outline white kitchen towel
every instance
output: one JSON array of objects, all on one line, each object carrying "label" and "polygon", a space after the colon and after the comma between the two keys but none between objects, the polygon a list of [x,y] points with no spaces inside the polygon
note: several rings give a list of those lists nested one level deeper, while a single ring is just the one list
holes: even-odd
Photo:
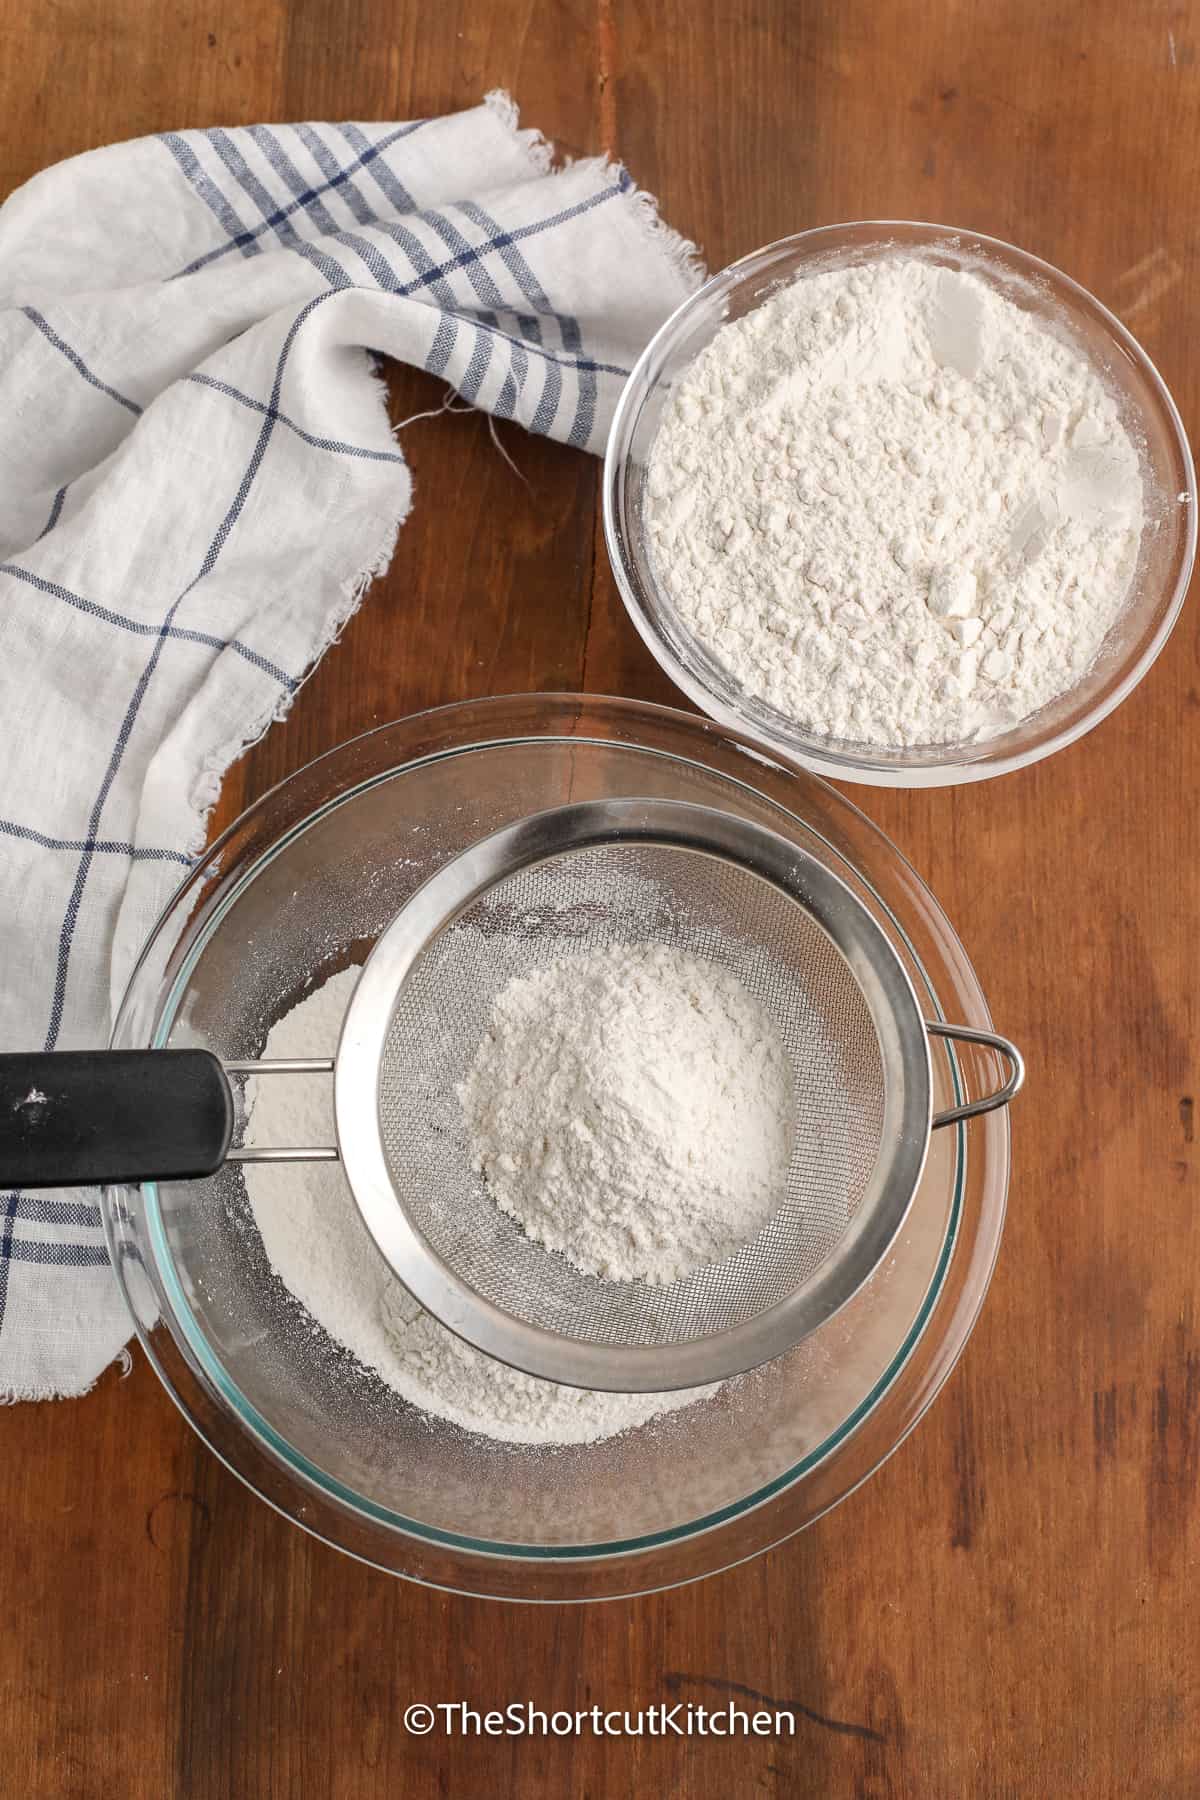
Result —
[{"label": "white kitchen towel", "polygon": [[[157,914],[198,850],[223,769],[278,716],[390,557],[412,490],[369,353],[384,353],[437,374],[474,405],[585,450],[599,451],[623,377],[649,336],[700,277],[691,249],[664,228],[622,168],[596,158],[555,171],[539,134],[520,130],[509,98],[496,94],[471,112],[402,124],[317,124],[171,133],[102,149],[48,169],[12,195],[0,214],[0,1049],[103,1046],[130,967]],[[92,1194],[8,1192],[0,1179],[0,1399],[83,1393],[130,1335]]]}]

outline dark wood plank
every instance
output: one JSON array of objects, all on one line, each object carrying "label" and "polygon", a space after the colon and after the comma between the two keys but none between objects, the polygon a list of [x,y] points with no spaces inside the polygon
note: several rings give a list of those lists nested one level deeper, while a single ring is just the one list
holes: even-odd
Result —
[{"label": "dark wood plank", "polygon": [[[1191,1121],[1197,1023],[1192,935],[1200,897],[1195,804],[1196,627],[1189,617],[1151,678],[1118,717],[1053,763],[981,788],[929,794],[854,794],[913,858],[962,930],[998,1016],[1030,1053],[1030,1092],[1015,1114],[1016,1173],[1004,1253],[982,1325],[928,1425],[863,1492],[807,1535],[822,1560],[809,1627],[826,1648],[825,1706],[833,1713],[861,1717],[864,1696],[888,1697],[887,1750],[845,1736],[825,1744],[830,1792],[1188,1794],[1200,1780],[1195,1707],[1185,1675],[1199,1643],[1185,1575],[1197,1542],[1195,1487],[1200,1365],[1191,1271],[1198,1251]],[[703,237],[715,262],[805,224],[864,216],[936,218],[1016,239],[1063,266],[1115,307],[1140,334],[1193,420],[1200,381],[1188,322],[1195,230],[1172,217],[1163,172],[1195,159],[1195,15],[1183,10],[845,4],[837,9],[745,7],[725,40],[724,78],[744,93],[780,93],[775,67],[788,65],[796,97],[729,126],[711,108],[670,105],[686,79],[656,56],[661,14],[651,36],[621,12],[615,41],[633,47],[616,83],[617,130],[641,177],[670,197],[673,220]]]},{"label": "dark wood plank", "polygon": [[[1028,1048],[1031,1086],[1014,1119],[1016,1172],[1003,1258],[982,1323],[948,1389],[919,1431],[863,1490],[799,1540],[744,1568],[680,1593],[585,1611],[504,1609],[392,1583],[308,1540],[258,1503],[193,1440],[143,1363],[77,1403],[0,1414],[0,1750],[11,1791],[41,1796],[476,1794],[977,1796],[1067,1794],[1191,1797],[1200,1787],[1199,1629],[1192,1603],[1200,1429],[1195,1149],[1198,630],[1190,613],[1149,681],[1114,720],[1050,765],[959,792],[853,795],[911,856],[960,927],[1001,1023]],[[0,0],[9,53],[0,72],[0,187],[75,149],[167,125],[311,116],[402,117],[473,102],[485,86],[511,84],[530,119],[578,151],[616,146],[715,265],[791,229],[852,216],[933,217],[1014,238],[1069,270],[1129,320],[1195,420],[1200,374],[1190,303],[1199,259],[1189,207],[1200,147],[1196,6],[919,0],[682,0],[398,8],[373,0],[92,8],[77,0],[34,11]],[[506,431],[527,490],[497,457],[482,420],[447,416],[406,430],[418,492],[392,568],[280,725],[226,782],[224,817],[318,751],[387,717],[469,693],[565,684],[668,700],[671,692],[622,614],[603,561],[594,464]],[[457,1742],[406,1737],[399,1714],[417,1698],[624,1707],[668,1697],[716,1698],[724,1680],[806,1708],[791,1743]],[[393,377],[394,418],[437,404],[433,384],[404,372]]]}]

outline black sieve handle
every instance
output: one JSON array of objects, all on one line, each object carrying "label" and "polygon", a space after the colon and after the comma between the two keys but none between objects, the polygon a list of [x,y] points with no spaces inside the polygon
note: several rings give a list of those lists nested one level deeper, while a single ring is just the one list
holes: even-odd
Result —
[{"label": "black sieve handle", "polygon": [[229,1082],[218,1058],[203,1049],[31,1053],[0,1055],[0,1188],[38,1188],[200,1177],[214,1173],[225,1162],[234,1126],[234,1107]]}]

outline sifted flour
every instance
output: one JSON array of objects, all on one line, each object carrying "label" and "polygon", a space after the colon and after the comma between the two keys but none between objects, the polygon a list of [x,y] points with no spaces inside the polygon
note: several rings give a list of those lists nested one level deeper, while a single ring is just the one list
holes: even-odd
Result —
[{"label": "sifted flour", "polygon": [[[687,1405],[713,1391],[709,1387],[666,1394],[613,1395],[572,1388],[526,1376],[473,1350],[426,1314],[391,1275],[362,1223],[339,1163],[277,1165],[247,1163],[243,1169],[255,1222],[275,1274],[314,1321],[403,1397],[426,1412],[492,1438],[526,1444],[584,1443],[601,1439]],[[327,1142],[331,1109],[328,1079],[275,1077],[248,1082],[248,1144]],[[359,971],[350,968],[333,976],[274,1025],[262,1053],[269,1058],[330,1055]]]},{"label": "sifted flour", "polygon": [[674,386],[650,454],[644,513],[656,576],[687,624],[743,687],[816,733],[885,747],[961,741],[1002,731],[1071,687],[1092,662],[1129,589],[1143,526],[1143,492],[1138,455],[1098,374],[1056,335],[982,279],[910,257],[896,256],[801,278],[746,316],[724,325]]},{"label": "sifted flour", "polygon": [[535,1239],[597,1277],[667,1283],[725,1257],[760,1229],[780,1204],[791,1150],[792,1092],[790,1064],[771,1017],[729,971],[666,946],[642,942],[565,957],[509,982],[495,1001],[491,1024],[459,1095],[479,1168],[494,1199]]}]

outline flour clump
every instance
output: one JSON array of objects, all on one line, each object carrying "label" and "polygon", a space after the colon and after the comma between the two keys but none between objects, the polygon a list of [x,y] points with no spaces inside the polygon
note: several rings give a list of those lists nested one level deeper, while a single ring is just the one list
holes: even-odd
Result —
[{"label": "flour clump", "polygon": [[459,1093],[476,1163],[494,1199],[529,1235],[593,1276],[667,1283],[728,1256],[763,1226],[782,1202],[792,1139],[793,1095],[790,1063],[772,1018],[729,970],[663,945],[642,942],[566,956],[510,981],[495,1001],[489,1029]]},{"label": "flour clump", "polygon": [[751,312],[723,326],[672,387],[648,461],[644,513],[654,574],[685,623],[744,689],[818,734],[883,747],[961,742],[995,735],[1064,693],[1087,671],[1129,593],[1143,529],[1144,499],[1139,456],[1100,374],[1069,343],[978,275],[911,256],[895,255],[802,277]]}]

